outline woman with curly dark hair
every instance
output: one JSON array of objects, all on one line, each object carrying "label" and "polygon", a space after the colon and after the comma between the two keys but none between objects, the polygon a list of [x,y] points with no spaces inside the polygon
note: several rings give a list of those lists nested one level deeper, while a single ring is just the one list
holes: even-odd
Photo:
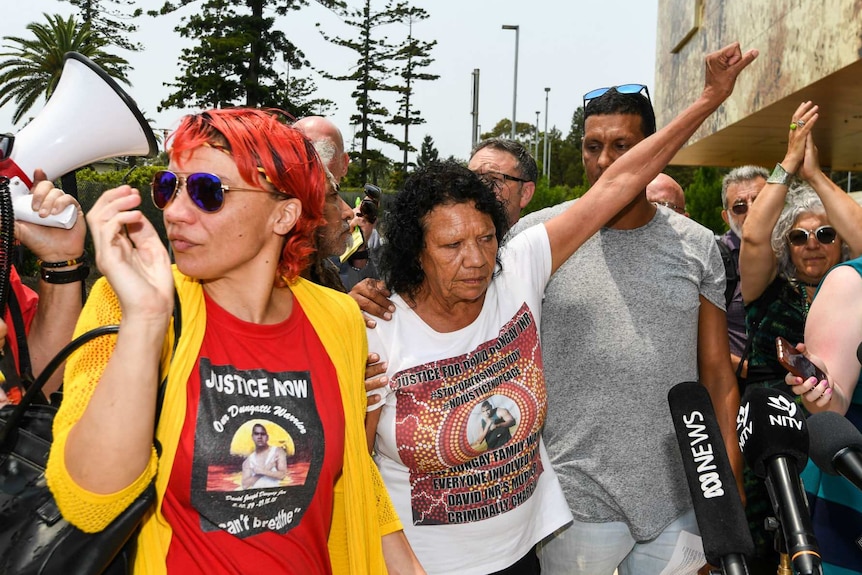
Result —
[{"label": "woman with curly dark hair", "polygon": [[[545,285],[555,270],[603,225],[634,200],[706,118],[730,94],[737,73],[755,57],[732,46],[708,57],[707,84],[701,97],[671,123],[609,164],[616,147],[603,153],[604,174],[586,194],[558,216],[517,235],[500,248],[507,231],[506,213],[492,186],[466,168],[454,162],[432,164],[409,177],[383,220],[382,272],[396,309],[390,320],[368,330],[369,347],[386,365],[386,387],[368,392],[383,397],[366,422],[376,433],[376,460],[414,551],[428,573],[489,574],[536,574],[540,572],[534,545],[573,519],[540,437],[548,405],[538,333]],[[483,449],[484,442],[470,443],[471,431],[480,425],[481,405],[492,397],[505,405],[514,423],[510,438]]]}]

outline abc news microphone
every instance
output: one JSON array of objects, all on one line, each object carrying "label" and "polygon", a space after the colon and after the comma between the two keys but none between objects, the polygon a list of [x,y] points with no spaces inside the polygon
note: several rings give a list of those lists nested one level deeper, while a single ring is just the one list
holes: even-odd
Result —
[{"label": "abc news microphone", "polygon": [[720,566],[724,575],[747,575],[748,569],[744,557],[754,555],[754,546],[735,480],[709,395],[705,387],[697,382],[686,382],[675,385],[668,393],[668,401],[686,476],[706,558],[711,565]]},{"label": "abc news microphone", "polygon": [[832,475],[840,475],[846,478],[858,488],[862,490],[862,433],[847,419],[838,413],[827,411],[811,415],[807,420],[810,434],[810,455],[815,464],[823,471]]},{"label": "abc news microphone", "polygon": [[822,574],[821,561],[817,541],[813,532],[807,500],[799,475],[807,463],[809,440],[807,427],[801,409],[790,395],[774,389],[749,387],[742,396],[737,423],[737,434],[740,448],[746,462],[758,477],[764,478],[775,513],[780,524],[787,553],[795,573],[801,575]]}]

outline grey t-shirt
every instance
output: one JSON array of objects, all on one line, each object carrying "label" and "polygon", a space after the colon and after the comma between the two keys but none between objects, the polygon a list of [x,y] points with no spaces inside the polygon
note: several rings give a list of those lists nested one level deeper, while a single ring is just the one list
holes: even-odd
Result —
[{"label": "grey t-shirt", "polygon": [[[541,330],[549,409],[543,438],[575,518],[585,522],[625,521],[636,540],[650,540],[692,506],[667,401],[667,391],[677,383],[698,380],[697,346],[699,295],[724,310],[724,268],[712,231],[661,206],[650,223],[633,230],[602,229],[573,255],[552,277],[546,289]],[[571,205],[571,201],[530,215],[520,221],[515,231],[549,219]]]}]

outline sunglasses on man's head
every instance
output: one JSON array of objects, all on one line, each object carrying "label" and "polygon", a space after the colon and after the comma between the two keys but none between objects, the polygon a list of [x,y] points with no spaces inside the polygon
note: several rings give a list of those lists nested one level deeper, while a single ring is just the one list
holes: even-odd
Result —
[{"label": "sunglasses on man's head", "polygon": [[833,227],[828,225],[824,225],[812,231],[800,228],[794,228],[787,233],[787,239],[790,244],[797,247],[806,245],[812,234],[820,244],[830,244],[834,242],[838,234]]},{"label": "sunglasses on man's head", "polygon": [[623,85],[600,88],[589,91],[583,97],[583,105],[585,109],[589,101],[600,97],[607,93],[609,90],[614,89],[619,93],[624,94],[639,94],[643,91],[651,105],[651,100],[647,86],[642,84],[623,84]]},{"label": "sunglasses on man's head", "polygon": [[151,186],[153,203],[159,210],[164,210],[178,192],[181,187],[185,186],[188,195],[197,208],[207,213],[216,213],[223,207],[225,199],[225,193],[231,191],[238,191],[274,193],[268,190],[238,187],[224,185],[217,175],[209,173],[192,173],[185,177],[179,176],[172,171],[162,170],[154,174]]}]

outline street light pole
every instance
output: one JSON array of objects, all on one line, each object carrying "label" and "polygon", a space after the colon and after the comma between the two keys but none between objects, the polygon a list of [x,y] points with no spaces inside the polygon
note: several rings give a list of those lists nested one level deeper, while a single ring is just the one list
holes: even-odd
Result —
[{"label": "street light pole", "polygon": [[503,25],[501,29],[508,30],[515,30],[515,49],[514,72],[513,100],[512,124],[511,129],[511,139],[515,140],[516,130],[516,117],[517,95],[518,62],[519,40],[519,25]]},{"label": "street light pole", "polygon": [[549,156],[550,150],[550,143],[548,137],[548,107],[550,87],[545,87],[546,96],[545,107],[545,121],[544,126],[545,128],[544,143],[543,166],[546,178],[549,180],[550,168],[550,160]]},{"label": "street light pole", "polygon": [[539,121],[540,111],[537,110],[536,113],[535,136],[534,143],[535,150],[534,153],[534,158],[537,159],[539,158],[539,153],[538,149],[539,141]]}]

